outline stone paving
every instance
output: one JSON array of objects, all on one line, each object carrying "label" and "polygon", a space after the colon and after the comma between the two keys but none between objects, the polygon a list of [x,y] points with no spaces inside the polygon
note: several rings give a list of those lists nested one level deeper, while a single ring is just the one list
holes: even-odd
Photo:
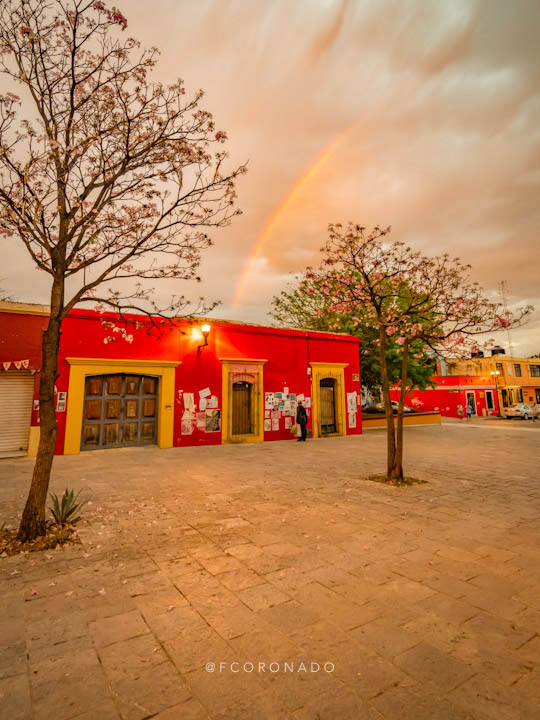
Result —
[{"label": "stone paving", "polygon": [[[144,448],[101,451],[55,459],[53,491],[75,486],[92,498],[80,526],[81,546],[0,560],[0,718],[12,720],[212,719],[367,720],[537,720],[540,716],[540,439],[535,432],[442,426],[406,429],[406,470],[429,483],[399,490],[364,480],[366,475],[383,469],[385,432],[374,430],[360,437],[250,445],[163,450]],[[21,511],[32,464],[28,458],[0,461],[0,523]]]}]

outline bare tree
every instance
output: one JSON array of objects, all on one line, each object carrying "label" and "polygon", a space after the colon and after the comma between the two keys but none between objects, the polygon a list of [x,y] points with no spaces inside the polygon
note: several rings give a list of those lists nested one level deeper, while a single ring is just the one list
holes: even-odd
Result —
[{"label": "bare tree", "polygon": [[226,142],[226,133],[216,130],[210,113],[200,107],[202,90],[187,98],[181,79],[167,86],[149,79],[159,57],[156,49],[142,50],[134,38],[121,39],[128,22],[121,12],[98,0],[3,0],[0,11],[0,72],[23,87],[25,112],[31,106],[34,117],[19,119],[20,99],[11,91],[0,96],[0,233],[21,239],[38,269],[51,275],[50,318],[43,336],[40,390],[41,437],[30,490],[20,526],[19,539],[29,540],[44,532],[46,499],[57,431],[54,403],[54,386],[57,375],[61,323],[76,304],[90,299],[121,313],[128,309],[173,316],[186,307],[186,300],[180,296],[159,311],[146,282],[159,279],[188,280],[195,278],[201,251],[212,243],[205,230],[226,225],[235,213],[235,180],[246,168],[225,169],[227,154],[211,147]]}]

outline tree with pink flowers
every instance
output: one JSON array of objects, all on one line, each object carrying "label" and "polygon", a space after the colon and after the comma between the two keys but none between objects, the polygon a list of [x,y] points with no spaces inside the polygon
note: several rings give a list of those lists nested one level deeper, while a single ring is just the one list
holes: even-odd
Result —
[{"label": "tree with pink flowers", "polygon": [[[211,113],[201,107],[202,91],[188,96],[180,79],[167,86],[152,77],[159,55],[157,49],[143,50],[137,41],[124,35],[128,23],[121,11],[98,0],[3,0],[0,9],[0,69],[5,90],[0,96],[0,234],[17,238],[25,247],[37,269],[50,275],[50,318],[43,336],[40,387],[41,437],[30,490],[19,531],[21,541],[33,539],[45,530],[45,506],[57,431],[54,403],[54,389],[62,322],[74,305],[90,301],[120,313],[133,310],[167,318],[189,313],[191,306],[181,294],[161,309],[153,300],[151,283],[160,280],[182,281],[196,279],[202,251],[212,243],[207,229],[226,225],[235,213],[235,181],[246,167],[230,168],[223,146],[227,133],[216,129]],[[15,92],[22,87],[21,99]]]},{"label": "tree with pink flowers", "polygon": [[[409,366],[411,355],[417,360],[437,356],[445,357],[467,356],[479,342],[478,337],[507,327],[521,324],[532,310],[529,306],[520,308],[512,314],[503,312],[500,303],[492,301],[471,277],[471,267],[446,254],[435,257],[428,257],[398,241],[389,239],[390,228],[375,227],[372,231],[350,222],[346,227],[336,223],[329,226],[329,238],[322,249],[322,263],[318,270],[307,269],[306,278],[323,291],[327,299],[325,304],[333,313],[351,313],[354,324],[375,327],[377,335],[375,340],[380,358],[382,392],[387,420],[387,480],[396,484],[403,484],[403,415],[405,395],[409,386]],[[387,362],[387,350],[390,338],[400,349],[401,373],[399,408],[395,427],[390,394],[391,387]]]}]

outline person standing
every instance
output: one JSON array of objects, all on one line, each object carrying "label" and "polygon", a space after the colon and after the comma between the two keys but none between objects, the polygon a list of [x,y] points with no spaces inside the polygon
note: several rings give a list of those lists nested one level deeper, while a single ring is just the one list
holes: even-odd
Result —
[{"label": "person standing", "polygon": [[306,409],[303,405],[302,401],[298,401],[297,407],[296,418],[296,423],[300,426],[301,430],[301,435],[298,439],[298,441],[306,441],[307,437],[307,413]]},{"label": "person standing", "polygon": [[461,422],[463,419],[463,406],[460,402],[457,407],[457,413],[460,420]]},{"label": "person standing", "polygon": [[472,413],[472,409],[473,411],[472,405],[469,403],[467,403],[466,410],[466,417],[467,421],[471,421]]}]

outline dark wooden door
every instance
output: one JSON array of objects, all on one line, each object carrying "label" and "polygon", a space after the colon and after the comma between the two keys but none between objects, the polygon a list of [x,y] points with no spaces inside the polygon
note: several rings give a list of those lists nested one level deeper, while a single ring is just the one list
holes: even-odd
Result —
[{"label": "dark wooden door", "polygon": [[232,435],[247,435],[253,433],[252,412],[252,395],[253,387],[251,383],[243,381],[233,383],[232,390]]},{"label": "dark wooden door", "polygon": [[320,412],[321,434],[324,435],[335,433],[337,432],[336,420],[335,397],[335,389],[336,381],[332,378],[326,378],[320,381]]},{"label": "dark wooden door", "polygon": [[112,374],[110,375],[87,376],[85,384],[84,416],[81,443],[81,450],[116,447],[135,445],[154,444],[156,440],[157,426],[157,403],[158,381],[156,377],[126,374]]}]

